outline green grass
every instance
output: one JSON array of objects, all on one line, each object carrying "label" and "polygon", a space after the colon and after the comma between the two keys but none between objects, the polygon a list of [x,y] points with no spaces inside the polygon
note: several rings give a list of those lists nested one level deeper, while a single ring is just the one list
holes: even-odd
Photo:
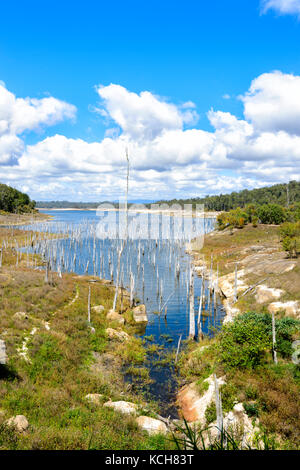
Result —
[{"label": "green grass", "polygon": [[[95,314],[92,310],[91,321],[96,333],[91,333],[87,323],[88,277],[76,277],[72,274],[65,274],[62,279],[53,274],[53,284],[44,284],[44,272],[30,270],[23,264],[15,266],[15,253],[7,248],[4,257],[5,263],[0,272],[0,326],[1,336],[6,342],[9,363],[5,370],[1,369],[0,384],[0,449],[55,449],[59,450],[88,449],[122,449],[126,450],[145,449],[155,450],[175,447],[163,436],[148,436],[138,428],[133,417],[119,414],[110,409],[89,403],[84,397],[90,393],[102,393],[105,400],[124,400],[147,406],[142,396],[129,391],[122,372],[126,367],[141,380],[148,381],[148,369],[142,366],[148,353],[141,340],[133,335],[134,327],[127,323],[123,329],[130,335],[130,340],[123,343],[113,340],[108,340],[105,330],[110,325],[106,320],[106,313],[112,306],[114,290],[100,283],[92,284],[91,306],[101,304],[106,309],[100,314]],[[18,414],[25,415],[30,425],[26,433],[20,434],[5,426],[5,420]],[[26,362],[17,352],[26,337],[30,362]],[[28,319],[18,319],[13,315],[19,311],[27,312]],[[50,322],[50,330],[46,330],[44,321]],[[78,300],[72,302],[78,291]],[[31,335],[33,328],[37,328],[35,334]]]}]

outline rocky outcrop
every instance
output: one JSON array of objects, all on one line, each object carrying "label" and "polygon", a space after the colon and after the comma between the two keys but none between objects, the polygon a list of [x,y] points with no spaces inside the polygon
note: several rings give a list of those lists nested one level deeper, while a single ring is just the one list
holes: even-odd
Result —
[{"label": "rocky outcrop", "polygon": [[[205,413],[207,406],[209,406],[212,400],[214,400],[215,394],[215,387],[213,375],[204,381],[208,383],[208,389],[201,397],[198,393],[196,383],[190,384],[182,388],[179,392],[177,396],[177,403],[180,409],[181,413],[187,422],[200,422],[205,425]],[[218,385],[226,384],[223,378],[218,378]]]},{"label": "rocky outcrop", "polygon": [[136,323],[143,323],[148,322],[148,318],[146,313],[146,309],[145,305],[141,304],[133,309],[133,317]]},{"label": "rocky outcrop", "polygon": [[22,415],[18,415],[13,417],[12,417],[6,421],[6,425],[10,427],[14,427],[18,432],[25,432],[29,426],[29,425],[28,421],[26,417]]},{"label": "rocky outcrop", "polygon": [[101,394],[93,393],[95,394],[87,394],[85,397],[85,399],[91,403],[96,405],[100,405],[101,404],[103,399],[103,395]]},{"label": "rocky outcrop", "polygon": [[109,311],[106,316],[107,320],[119,323],[120,325],[124,325],[125,321],[125,319],[117,312],[113,310],[109,310]]},{"label": "rocky outcrop", "polygon": [[[237,403],[233,408],[233,410],[228,413],[224,416],[223,423],[223,429],[228,432],[232,435],[237,439],[241,441],[243,448],[247,448],[247,445],[253,446],[253,442],[256,434],[259,430],[257,426],[253,426],[252,422],[248,416],[245,411],[242,403]],[[218,423],[214,422],[210,425],[208,434],[209,436],[209,440],[214,440],[218,435],[218,431],[217,424]]]},{"label": "rocky outcrop", "polygon": [[285,302],[273,302],[267,306],[270,313],[275,313],[281,311],[285,311],[286,315],[290,315],[298,317],[300,316],[300,309],[299,302],[297,301],[289,301]]},{"label": "rocky outcrop", "polygon": [[136,420],[137,423],[140,428],[145,431],[151,435],[160,434],[167,434],[167,428],[166,424],[159,420],[146,416],[139,416]]},{"label": "rocky outcrop", "polygon": [[123,414],[134,415],[136,415],[137,411],[137,405],[133,403],[124,401],[119,401],[115,402],[109,401],[102,406],[106,407],[114,409],[114,410]]},{"label": "rocky outcrop", "polygon": [[127,333],[123,331],[119,331],[111,328],[107,328],[105,331],[109,339],[114,340],[114,339],[122,342],[127,341],[128,341],[130,337]]},{"label": "rocky outcrop", "polygon": [[[223,276],[219,278],[219,287],[224,297],[233,299],[234,295],[235,273],[236,272],[232,272],[232,273]],[[241,278],[245,275],[245,271],[243,269],[238,271],[237,272],[237,293],[242,292],[240,291],[244,291],[249,287],[245,283]]]},{"label": "rocky outcrop", "polygon": [[265,285],[258,285],[256,289],[256,294],[255,296],[256,302],[260,304],[270,302],[274,300],[278,299],[285,293],[284,291],[280,289],[270,288]]}]

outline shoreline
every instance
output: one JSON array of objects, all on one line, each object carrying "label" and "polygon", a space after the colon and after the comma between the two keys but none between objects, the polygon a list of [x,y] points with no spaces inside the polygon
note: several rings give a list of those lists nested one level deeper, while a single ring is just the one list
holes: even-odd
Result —
[{"label": "shoreline", "polygon": [[[169,210],[141,209],[137,209],[131,210],[129,207],[128,212],[129,213],[151,214],[158,215],[177,217],[188,217],[204,219],[214,219],[222,212],[216,212],[212,211],[197,213],[193,212],[191,213],[187,211],[175,211]],[[92,211],[97,212],[98,210],[101,212],[123,212],[125,209],[111,208],[102,208],[100,211],[98,208],[92,209],[94,208],[82,208],[84,209],[76,208],[39,208],[36,210],[43,211],[51,211],[55,212],[72,211],[86,211],[84,212]]]},{"label": "shoreline", "polygon": [[27,214],[12,214],[8,213],[4,215],[0,213],[0,227],[5,228],[3,227],[12,226],[19,226],[33,224],[40,222],[45,222],[50,220],[54,218],[53,217],[52,215],[40,213],[38,212],[39,213],[31,214],[33,213]]}]

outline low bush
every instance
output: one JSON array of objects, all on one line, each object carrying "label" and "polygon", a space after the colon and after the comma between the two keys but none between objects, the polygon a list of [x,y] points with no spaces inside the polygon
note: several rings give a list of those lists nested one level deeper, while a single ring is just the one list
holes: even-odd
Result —
[{"label": "low bush", "polygon": [[[263,363],[267,353],[271,351],[272,347],[272,324],[271,315],[264,313],[256,313],[250,312],[238,316],[232,323],[224,325],[221,331],[219,348],[220,350],[220,360],[224,363],[225,367],[230,368],[240,367],[245,368],[254,368]],[[276,330],[276,348],[278,353],[283,357],[287,357],[292,355],[292,345],[293,337],[300,329],[300,321],[292,318],[285,317],[277,320],[275,324]]]},{"label": "low bush", "polygon": [[285,208],[277,204],[265,204],[261,206],[257,209],[257,214],[262,224],[272,224],[279,225],[287,220],[287,214]]}]

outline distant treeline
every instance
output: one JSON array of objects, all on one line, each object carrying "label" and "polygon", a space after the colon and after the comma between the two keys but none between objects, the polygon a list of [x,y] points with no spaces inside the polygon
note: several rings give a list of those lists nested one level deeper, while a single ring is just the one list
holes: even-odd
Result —
[{"label": "distant treeline", "polygon": [[169,204],[193,204],[194,207],[197,204],[204,204],[205,210],[212,211],[228,211],[240,207],[242,208],[249,204],[261,205],[268,204],[278,204],[284,206],[298,202],[300,202],[300,182],[295,181],[291,181],[287,184],[281,184],[250,190],[244,190],[237,192],[233,192],[229,194],[223,194],[212,196],[207,196],[203,198],[179,199],[175,199],[167,201],[159,201],[159,203],[167,202]]},{"label": "distant treeline", "polygon": [[[205,210],[210,211],[228,211],[240,207],[242,208],[249,204],[263,205],[266,204],[278,204],[284,206],[300,201],[300,182],[291,181],[287,184],[278,184],[273,186],[250,190],[244,190],[237,192],[233,192],[229,194],[222,194],[200,198],[161,200],[156,203],[179,204],[191,204],[195,207],[198,204],[204,204]],[[112,204],[117,207],[119,203],[106,201],[92,203],[92,202],[49,201],[47,201],[37,201],[37,207],[50,209],[55,208],[93,209],[97,208],[101,204],[105,202]],[[144,205],[150,208],[150,203]],[[129,208],[132,203],[129,203]]]},{"label": "distant treeline", "polygon": [[11,213],[26,213],[34,211],[36,203],[32,200],[30,198],[27,194],[21,192],[9,186],[0,183],[0,211],[3,211]]},{"label": "distant treeline", "polygon": [[102,203],[98,202],[93,203],[91,202],[79,202],[59,201],[37,201],[37,204],[36,202],[38,208],[46,208],[44,209],[58,208],[65,209],[63,208],[84,209],[90,209],[95,208],[95,209]]}]

